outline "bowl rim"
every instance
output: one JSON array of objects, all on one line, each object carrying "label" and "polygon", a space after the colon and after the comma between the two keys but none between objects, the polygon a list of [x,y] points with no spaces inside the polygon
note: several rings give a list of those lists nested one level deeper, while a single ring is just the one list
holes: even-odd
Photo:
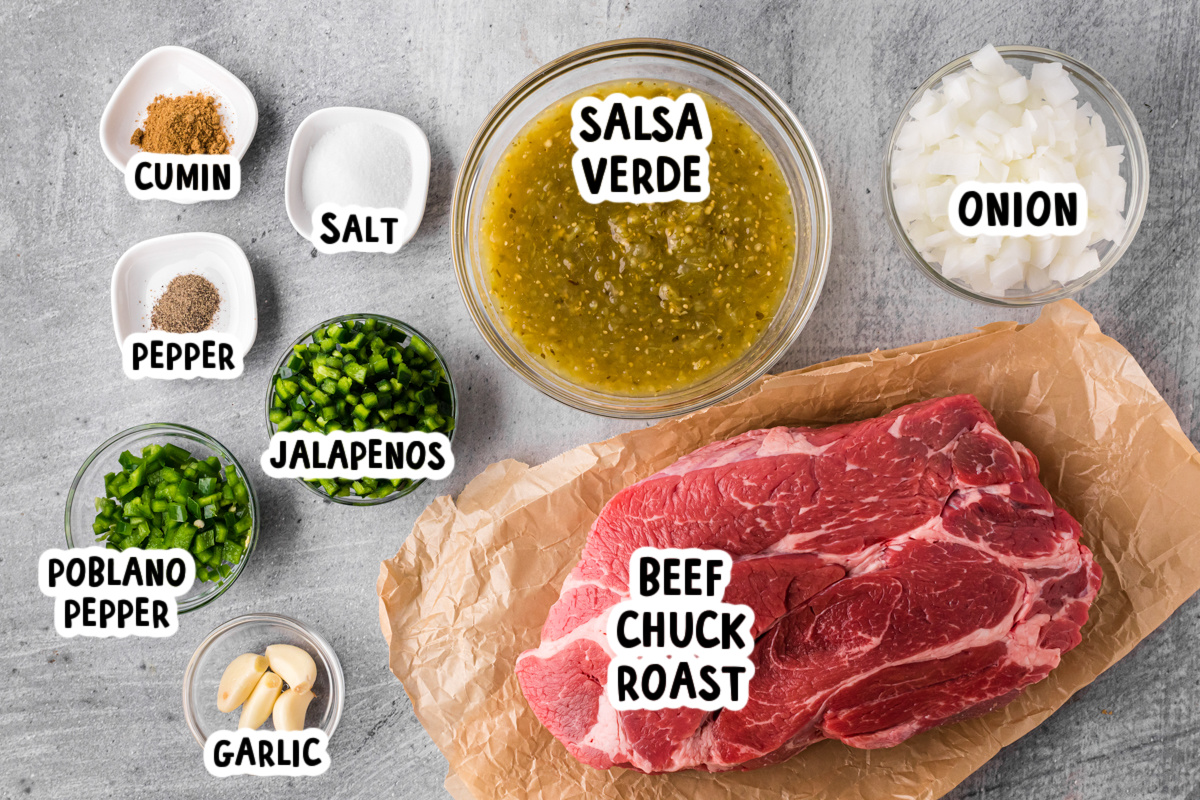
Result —
[{"label": "bowl rim", "polygon": [[232,464],[247,487],[252,515],[252,522],[249,540],[242,558],[233,568],[228,577],[214,583],[218,588],[211,595],[194,597],[195,603],[183,598],[177,602],[177,611],[181,614],[203,608],[224,594],[241,575],[257,547],[259,538],[261,514],[256,492],[247,472],[233,453],[213,437],[198,429],[183,424],[166,422],[154,422],[141,424],[121,431],[111,436],[94,449],[80,467],[68,490],[64,518],[65,535],[68,548],[102,546],[94,542],[78,546],[74,541],[71,526],[71,514],[74,497],[89,469],[105,450],[122,441],[147,432],[178,433],[198,437],[199,441]]},{"label": "bowl rim", "polygon": [[[452,195],[450,229],[453,264],[465,307],[484,340],[500,360],[529,385],[562,404],[597,415],[625,419],[646,419],[678,416],[714,405],[747,388],[769,371],[788,350],[809,322],[823,289],[830,262],[832,231],[830,198],[827,178],[813,140],[788,104],[758,76],[730,58],[698,45],[666,39],[641,37],[610,40],[575,49],[534,70],[519,81],[490,110],[476,132],[461,163]],[[607,60],[635,56],[672,58],[706,69],[732,81],[779,124],[780,132],[800,154],[794,168],[804,177],[811,259],[806,265],[808,288],[791,308],[799,307],[799,314],[763,359],[738,379],[702,396],[671,397],[666,404],[658,400],[664,395],[634,396],[609,395],[603,399],[584,398],[567,392],[545,380],[503,341],[472,289],[469,275],[471,264],[466,245],[469,236],[466,220],[471,198],[489,176],[479,175],[482,158],[498,127],[514,105],[549,82],[578,67]],[[671,393],[678,396],[688,387]]]},{"label": "bowl rim", "polygon": [[[264,406],[264,417],[267,427],[268,442],[275,432],[275,425],[270,420],[275,380],[296,346],[307,342],[317,330],[340,322],[373,319],[400,328],[410,335],[418,337],[430,348],[441,365],[450,388],[451,408],[455,425],[447,437],[452,444],[459,425],[457,389],[445,357],[437,346],[424,334],[408,323],[382,314],[364,312],[344,314],[327,319],[311,327],[289,344],[278,359],[269,376]],[[292,479],[323,500],[341,505],[360,507],[380,505],[411,494],[429,479],[423,478],[413,482],[407,487],[380,498],[335,497],[328,494],[321,488],[312,486],[299,477]]]},{"label": "bowl rim", "polygon": [[344,673],[335,650],[326,639],[306,624],[292,617],[271,612],[252,612],[235,617],[219,625],[207,634],[193,652],[185,668],[182,687],[184,717],[193,736],[201,746],[205,746],[206,738],[201,730],[189,697],[189,691],[196,679],[199,657],[218,640],[234,629],[253,624],[277,624],[295,630],[304,638],[313,642],[329,665],[331,694],[336,694],[337,701],[333,716],[325,733],[331,738],[339,724],[344,708],[346,690]]},{"label": "bowl rim", "polygon": [[940,67],[913,92],[901,109],[886,143],[881,176],[883,199],[888,224],[903,252],[925,277],[952,294],[980,304],[1003,307],[1036,307],[1072,296],[1106,275],[1125,254],[1139,230],[1148,204],[1149,186],[1149,153],[1137,118],[1119,91],[1097,71],[1085,62],[1052,49],[1029,45],[994,45],[1002,56],[1012,56],[1047,62],[1059,61],[1077,78],[1082,78],[1110,110],[1111,119],[1101,115],[1107,129],[1114,121],[1122,133],[1132,174],[1137,177],[1139,184],[1127,203],[1125,236],[1106,253],[1100,268],[1076,282],[1036,296],[1004,298],[978,293],[944,276],[920,255],[897,217],[890,175],[896,141],[913,105],[927,92],[949,75],[966,68],[976,50],[956,58]]}]

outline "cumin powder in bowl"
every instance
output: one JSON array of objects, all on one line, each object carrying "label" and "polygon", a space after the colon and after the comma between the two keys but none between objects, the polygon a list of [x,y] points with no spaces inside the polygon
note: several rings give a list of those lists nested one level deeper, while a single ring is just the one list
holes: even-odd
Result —
[{"label": "cumin powder in bowl", "polygon": [[230,152],[232,141],[226,130],[220,111],[221,104],[213,96],[197,92],[180,96],[157,95],[147,108],[144,122],[131,136],[130,143],[144,152],[187,155],[224,155]]}]

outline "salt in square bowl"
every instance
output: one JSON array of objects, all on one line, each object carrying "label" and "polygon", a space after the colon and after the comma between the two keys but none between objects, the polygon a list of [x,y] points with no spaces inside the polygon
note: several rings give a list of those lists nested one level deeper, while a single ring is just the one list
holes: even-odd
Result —
[{"label": "salt in square bowl", "polygon": [[414,236],[421,222],[427,198],[431,158],[427,137],[415,123],[401,115],[378,110],[353,107],[330,107],[316,111],[303,120],[296,130],[289,149],[285,177],[285,204],[289,219],[297,232],[308,241],[313,236],[312,209],[306,205],[303,194],[303,175],[308,156],[312,148],[323,135],[342,125],[350,123],[371,123],[393,130],[401,136],[408,145],[411,165],[411,187],[401,210],[405,212],[406,224],[398,236],[401,247]]}]

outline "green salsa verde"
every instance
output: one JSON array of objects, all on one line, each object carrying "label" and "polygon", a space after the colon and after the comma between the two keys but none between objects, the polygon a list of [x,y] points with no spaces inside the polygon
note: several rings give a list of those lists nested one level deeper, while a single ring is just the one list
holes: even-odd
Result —
[{"label": "green salsa verde", "polygon": [[[780,306],[789,282],[797,241],[793,201],[781,169],[763,139],[727,105],[690,87],[653,81],[603,83],[557,102],[529,123],[505,151],[489,181],[482,208],[481,252],[489,290],[508,328],[532,355],[570,382],[589,389],[626,396],[651,396],[685,388],[711,376],[742,356],[762,334]],[[574,101],[585,94],[603,99],[614,92],[646,97],[679,95],[694,91],[703,98],[712,128],[708,198],[700,203],[587,203],[577,189],[572,166],[571,111]]]}]

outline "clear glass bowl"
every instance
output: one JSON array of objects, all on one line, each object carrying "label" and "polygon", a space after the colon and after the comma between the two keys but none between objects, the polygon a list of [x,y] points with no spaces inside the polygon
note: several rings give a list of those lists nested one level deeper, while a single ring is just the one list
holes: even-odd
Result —
[{"label": "clear glass bowl", "polygon": [[[431,340],[411,326],[397,319],[377,314],[357,313],[343,315],[328,319],[309,329],[289,345],[277,362],[272,372],[267,388],[265,403],[265,418],[269,437],[275,433],[276,427],[269,417],[273,402],[275,381],[291,356],[295,345],[310,343],[313,335],[318,329],[345,322],[355,322],[373,319],[404,331],[409,337],[416,336],[428,345],[443,368],[450,389],[451,415],[455,422],[455,427],[448,436],[452,444],[458,426],[458,413],[456,389],[445,358]],[[315,486],[297,478],[298,483],[322,499],[345,505],[362,506],[378,505],[410,494],[423,484],[425,479],[412,482],[408,486],[382,498],[359,497],[355,496],[335,497],[328,494],[319,485]]]},{"label": "clear glass bowl", "polygon": [[1080,91],[1075,100],[1079,105],[1089,102],[1105,123],[1109,145],[1123,145],[1125,152],[1119,175],[1126,180],[1125,233],[1119,242],[1102,242],[1094,246],[1100,259],[1100,268],[1065,285],[1056,283],[1040,291],[1031,291],[1026,288],[1008,290],[1004,296],[985,294],[972,289],[960,280],[945,278],[937,267],[926,261],[910,240],[896,211],[891,178],[892,159],[901,129],[909,118],[911,109],[927,91],[936,87],[947,77],[971,67],[970,54],[961,57],[940,68],[916,90],[901,111],[888,142],[883,165],[883,194],[889,224],[903,251],[922,273],[953,294],[981,303],[1019,307],[1045,304],[1075,294],[1107,273],[1127,250],[1139,228],[1147,205],[1149,184],[1149,159],[1144,139],[1133,112],[1115,88],[1088,65],[1056,51],[1037,47],[1005,45],[995,49],[1027,78],[1035,64],[1060,62]]},{"label": "clear glass bowl", "polygon": [[196,581],[190,591],[178,599],[178,612],[183,613],[203,607],[226,591],[243,572],[257,545],[260,527],[260,512],[254,486],[245,470],[232,453],[217,441],[199,430],[173,423],[150,423],[131,428],[115,435],[99,446],[84,462],[73,481],[67,496],[65,519],[66,542],[69,548],[97,545],[92,527],[96,514],[94,498],[105,496],[104,475],[122,470],[117,458],[123,450],[129,450],[137,456],[143,447],[153,444],[172,444],[187,450],[198,460],[215,455],[223,466],[232,464],[248,489],[253,520],[246,549],[240,562],[234,566],[229,575],[219,581],[205,582]]},{"label": "clear glass bowl", "polygon": [[[267,613],[257,613],[236,617],[215,628],[199,645],[189,661],[184,675],[182,692],[184,716],[195,739],[202,747],[210,734],[218,730],[236,730],[241,709],[226,714],[217,709],[218,688],[225,669],[234,658],[245,653],[263,653],[271,644],[291,644],[305,649],[313,658],[317,666],[317,678],[312,689],[315,697],[308,707],[305,727],[319,727],[331,738],[342,716],[345,691],[345,680],[339,660],[328,642],[304,623],[282,615]],[[268,719],[263,728],[269,728],[272,723]]]},{"label": "clear glass bowl", "polygon": [[[725,57],[696,46],[658,39],[624,39],[585,47],[553,61],[524,79],[491,111],[473,141],[457,178],[452,207],[452,244],[455,269],[468,311],[488,344],[504,362],[528,383],[551,397],[570,406],[601,415],[628,418],[651,418],[681,414],[711,405],[743,389],[767,371],[797,337],[812,313],[822,288],[830,256],[829,196],[825,176],[809,137],[787,105],[757,77]],[[481,209],[491,176],[504,150],[531,120],[559,99],[597,84],[626,79],[649,79],[669,81],[698,89],[728,104],[763,137],[779,163],[794,199],[798,245],[785,297],[766,330],[744,355],[721,371],[696,384],[654,396],[632,396],[601,392],[573,384],[532,356],[507,327],[489,293],[479,247]]]}]

